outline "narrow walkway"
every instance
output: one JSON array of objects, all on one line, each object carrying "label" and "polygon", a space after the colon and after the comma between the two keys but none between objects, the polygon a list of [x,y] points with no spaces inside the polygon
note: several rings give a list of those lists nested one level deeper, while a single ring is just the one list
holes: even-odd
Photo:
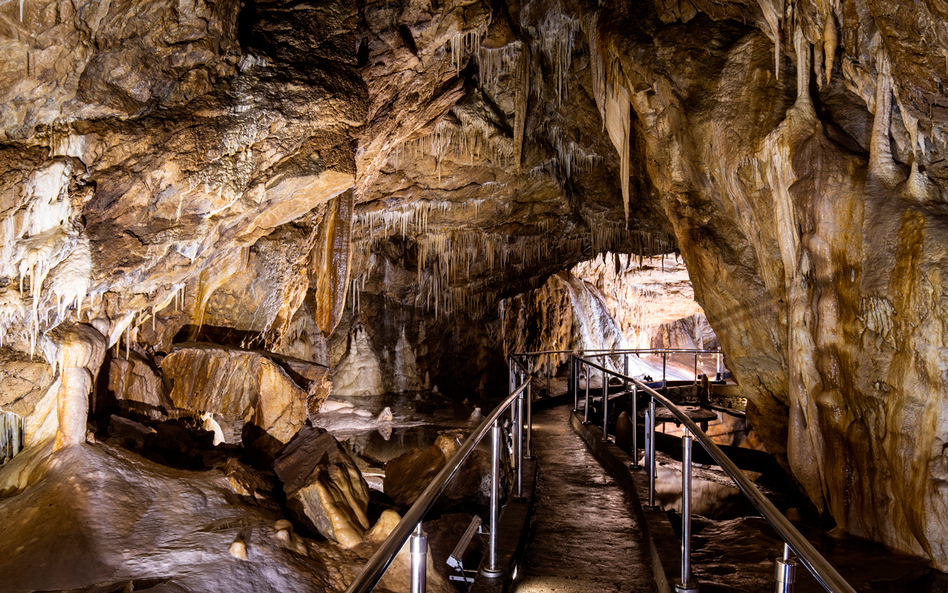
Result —
[{"label": "narrow walkway", "polygon": [[569,405],[533,414],[533,444],[539,467],[535,507],[530,529],[530,537],[514,591],[519,593],[538,592],[577,593],[607,592],[646,593],[654,590],[652,574],[641,545],[642,534],[634,519],[626,494],[601,467],[568,424]]}]

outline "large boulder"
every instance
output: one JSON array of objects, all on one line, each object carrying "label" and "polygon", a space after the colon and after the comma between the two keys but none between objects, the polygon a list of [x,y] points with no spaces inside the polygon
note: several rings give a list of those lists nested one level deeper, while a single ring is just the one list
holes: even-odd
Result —
[{"label": "large boulder", "polygon": [[278,476],[283,482],[289,510],[298,522],[348,548],[360,543],[369,525],[367,514],[369,495],[368,486],[355,463],[331,434],[319,428],[305,427],[285,449],[275,463],[274,468]]},{"label": "large boulder", "polygon": [[151,410],[170,406],[165,387],[161,377],[148,361],[136,352],[132,352],[125,356],[115,357],[108,361],[108,398],[123,407]]},{"label": "large boulder", "polygon": [[[426,449],[415,449],[389,461],[385,468],[384,491],[398,505],[405,508],[410,507],[439,472],[457,451],[460,446],[458,439],[448,435],[439,435],[434,444]],[[435,505],[435,509],[446,509],[469,498],[487,494],[489,486],[490,462],[488,455],[484,451],[474,450],[445,488]]]},{"label": "large boulder", "polygon": [[[207,412],[220,415],[227,419],[239,419],[256,427],[272,439],[266,448],[274,454],[298,432],[306,420],[308,401],[312,398],[324,398],[322,376],[317,378],[319,365],[240,349],[203,344],[185,344],[178,347],[161,362],[161,370],[174,382],[170,397],[176,407],[195,412]],[[307,373],[316,380],[307,379]]]}]

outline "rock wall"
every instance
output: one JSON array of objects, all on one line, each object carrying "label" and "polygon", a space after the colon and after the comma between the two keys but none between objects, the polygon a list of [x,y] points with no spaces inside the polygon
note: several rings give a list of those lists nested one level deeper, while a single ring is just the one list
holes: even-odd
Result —
[{"label": "rock wall", "polygon": [[843,529],[908,552],[926,555],[941,569],[947,568],[942,425],[945,417],[943,270],[946,264],[944,183],[943,88],[944,14],[929,4],[858,3],[844,0],[836,3],[712,4],[698,1],[677,8],[656,3],[613,4],[600,15],[598,32],[609,86],[624,89],[634,113],[634,131],[648,157],[650,180],[669,219],[701,302],[723,345],[729,365],[756,409],[753,420],[772,451],[784,451],[791,470],[817,506],[829,512]]}]

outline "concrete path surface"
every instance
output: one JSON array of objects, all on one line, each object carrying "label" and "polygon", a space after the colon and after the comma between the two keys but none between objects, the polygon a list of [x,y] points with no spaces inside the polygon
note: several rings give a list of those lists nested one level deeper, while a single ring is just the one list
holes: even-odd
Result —
[{"label": "concrete path surface", "polygon": [[642,535],[631,510],[625,493],[602,468],[571,428],[568,421],[569,406],[560,406],[553,409],[535,413],[533,423],[533,444],[539,467],[535,506],[525,556],[518,568],[518,577],[513,589],[517,593],[539,592],[578,593],[626,592],[643,593],[654,591],[652,575],[641,543]]}]

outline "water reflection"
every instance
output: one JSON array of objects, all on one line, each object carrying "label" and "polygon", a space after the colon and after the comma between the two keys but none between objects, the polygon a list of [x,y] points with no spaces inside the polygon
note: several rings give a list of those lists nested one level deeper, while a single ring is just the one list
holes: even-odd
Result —
[{"label": "water reflection", "polygon": [[[363,471],[371,475],[379,473],[386,462],[411,450],[430,447],[440,434],[455,434],[463,439],[483,418],[480,406],[490,406],[484,403],[472,404],[455,402],[436,392],[414,394],[387,394],[375,396],[333,396],[324,407],[329,412],[322,412],[314,417],[314,424],[327,429],[360,460]],[[387,407],[390,411],[390,419],[378,419]]]}]

